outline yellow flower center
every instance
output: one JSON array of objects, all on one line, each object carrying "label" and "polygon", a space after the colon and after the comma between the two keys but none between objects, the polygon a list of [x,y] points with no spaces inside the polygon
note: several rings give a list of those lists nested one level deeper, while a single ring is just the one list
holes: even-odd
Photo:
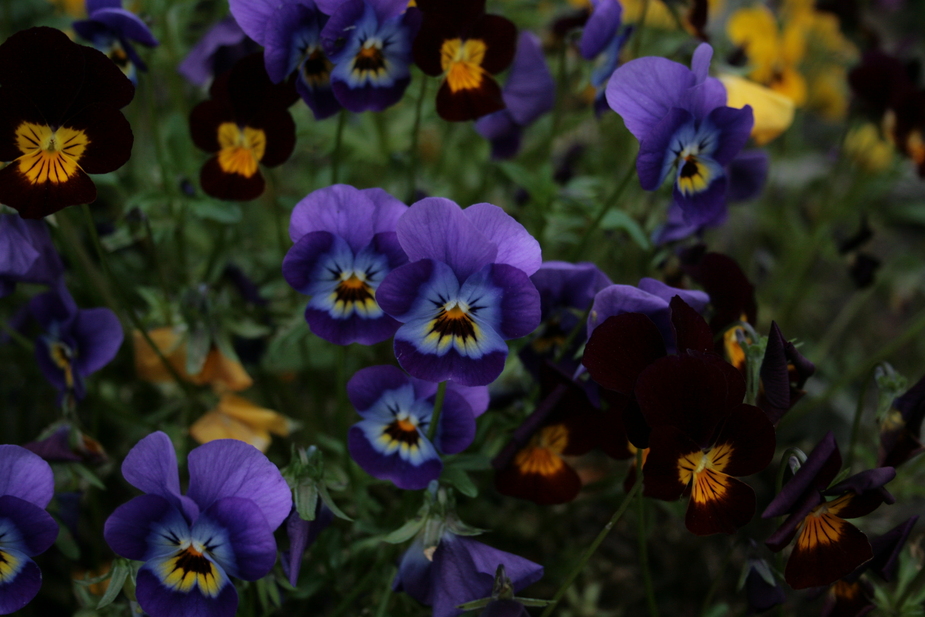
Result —
[{"label": "yellow flower center", "polygon": [[76,174],[80,168],[78,164],[87,147],[91,142],[83,131],[67,127],[61,127],[55,130],[48,126],[23,121],[15,131],[17,148],[23,153],[18,160],[19,170],[30,183],[37,184],[48,182],[63,183]]},{"label": "yellow flower center", "polygon": [[555,475],[565,464],[560,455],[568,445],[568,430],[564,425],[558,424],[545,427],[534,436],[526,447],[520,450],[515,457],[514,464],[525,474],[538,474],[546,476]]},{"label": "yellow flower center", "polygon": [[258,163],[264,156],[266,145],[266,136],[264,130],[247,127],[240,128],[236,123],[226,122],[220,125],[218,129],[218,140],[221,149],[218,154],[218,162],[223,171],[230,174],[236,174],[249,178],[258,172]]},{"label": "yellow flower center", "polygon": [[721,444],[704,452],[700,451],[687,454],[680,457],[678,463],[679,481],[686,486],[692,483],[691,497],[695,502],[702,503],[720,498],[727,490],[726,482],[727,474],[722,472],[728,465],[732,452],[731,444]]},{"label": "yellow flower center", "polygon": [[441,66],[446,75],[446,79],[451,91],[455,93],[461,90],[476,89],[481,86],[485,72],[482,66],[487,47],[483,40],[475,39],[463,40],[458,38],[444,41],[441,50]]}]

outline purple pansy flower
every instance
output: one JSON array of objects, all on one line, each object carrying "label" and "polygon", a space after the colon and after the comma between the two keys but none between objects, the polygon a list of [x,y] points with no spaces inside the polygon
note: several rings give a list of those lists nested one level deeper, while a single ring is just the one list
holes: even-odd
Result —
[{"label": "purple pansy flower", "polygon": [[290,544],[290,549],[281,553],[281,563],[285,575],[293,587],[298,586],[298,580],[304,554],[308,547],[314,543],[320,533],[332,523],[334,516],[333,512],[324,504],[322,500],[318,500],[314,519],[310,521],[302,520],[294,506],[286,522],[286,531]]},{"label": "purple pansy flower", "polygon": [[626,26],[621,33],[612,37],[604,49],[596,58],[594,67],[591,74],[590,81],[595,90],[595,97],[593,106],[595,114],[598,118],[605,112],[610,109],[606,99],[606,87],[613,73],[618,67],[620,63],[620,53],[634,30],[634,26]]},{"label": "purple pansy flower", "polygon": [[520,148],[523,129],[534,122],[542,115],[552,110],[555,104],[556,86],[545,60],[540,41],[534,34],[525,31],[520,34],[517,48],[507,81],[501,92],[506,108],[479,118],[475,124],[476,131],[491,142],[491,155],[494,160],[513,158]]},{"label": "purple pansy flower", "polygon": [[448,383],[434,444],[426,437],[433,411],[437,387],[435,383],[412,378],[393,366],[373,366],[358,371],[347,384],[348,396],[363,420],[352,427],[348,434],[348,445],[352,458],[367,472],[377,478],[390,480],[399,488],[411,490],[423,489],[440,475],[443,466],[439,455],[458,453],[470,445],[475,436],[475,418],[487,409],[489,399],[487,386],[469,387]]},{"label": "purple pansy flower", "polygon": [[40,220],[29,220],[15,215],[0,215],[0,298],[12,293],[17,282],[35,283],[56,286],[62,281],[63,265],[59,256],[54,247],[45,222]]},{"label": "purple pansy flower", "polygon": [[[742,151],[725,169],[727,176],[726,201],[730,203],[740,201],[747,201],[756,197],[764,187],[768,175],[769,159],[767,152],[760,150]],[[685,218],[684,210],[677,202],[673,202],[669,208],[666,222],[654,231],[652,237],[653,243],[659,246],[684,239],[694,235],[702,236],[705,229],[719,227],[725,223],[727,216],[726,209],[718,210],[711,219],[698,224],[690,224]]]},{"label": "purple pansy flower", "polygon": [[63,286],[55,290],[33,297],[29,304],[30,312],[45,332],[37,340],[35,350],[37,363],[47,379],[63,394],[70,393],[78,400],[86,395],[84,379],[110,362],[115,356],[122,344],[124,335],[121,325],[116,315],[108,308],[79,309],[70,294]]},{"label": "purple pansy flower", "polygon": [[176,70],[188,81],[197,86],[206,86],[213,77],[231,69],[235,62],[259,50],[258,46],[243,31],[232,16],[228,16],[215,24],[190,51]]},{"label": "purple pansy flower", "polygon": [[586,60],[592,60],[606,49],[616,37],[622,22],[622,4],[616,0],[591,0],[592,11],[585,24],[579,44],[579,51]]},{"label": "purple pansy flower", "polygon": [[312,192],[294,207],[290,224],[290,237],[295,243],[284,259],[282,269],[286,281],[299,292],[312,296],[304,313],[312,332],[330,342],[343,345],[355,342],[370,345],[389,339],[401,325],[396,320],[384,313],[377,301],[377,289],[387,274],[408,261],[396,237],[396,223],[408,207],[381,189],[360,190],[348,185],[335,185]]},{"label": "purple pansy flower", "polygon": [[73,22],[73,27],[79,36],[88,41],[96,48],[107,55],[133,82],[137,84],[137,70],[146,71],[147,67],[129,41],[134,41],[148,47],[157,47],[159,43],[145,23],[136,15],[122,8],[122,0],[86,0],[88,19]]},{"label": "purple pansy flower", "polygon": [[530,334],[540,322],[539,294],[529,278],[541,265],[541,247],[524,227],[498,207],[487,203],[476,204],[464,210],[448,199],[428,198],[415,203],[400,219],[397,226],[398,241],[411,262],[390,272],[377,290],[377,299],[383,310],[403,324],[395,334],[394,350],[401,366],[413,376],[428,381],[453,380],[467,386],[486,385],[496,379],[503,369],[508,350],[505,341]]},{"label": "purple pansy flower", "polygon": [[164,617],[181,614],[202,617],[231,617],[236,613],[238,598],[231,576],[254,582],[269,573],[276,560],[276,544],[272,533],[289,515],[292,502],[290,489],[277,468],[256,448],[238,440],[216,440],[195,448],[187,456],[190,479],[187,495],[181,495],[176,456],[172,443],[164,432],[156,432],[144,438],[129,452],[122,465],[123,475],[129,483],[146,493],[122,505],[107,519],[104,530],[105,539],[114,552],[126,558],[145,562],[137,574],[137,601],[151,617]]},{"label": "purple pansy flower", "polygon": [[543,567],[519,556],[496,549],[470,538],[445,532],[434,550],[425,553],[423,543],[420,539],[416,540],[403,555],[393,586],[394,591],[403,591],[424,605],[433,607],[433,617],[455,617],[464,613],[457,606],[464,603],[491,595],[498,566],[502,564],[515,592],[541,579],[543,575]]},{"label": "purple pansy flower", "polygon": [[415,8],[407,9],[407,2],[391,0],[346,0],[338,6],[321,32],[321,40],[325,55],[335,64],[330,76],[332,88],[339,102],[347,109],[354,112],[381,111],[399,101],[411,79],[410,66],[413,60],[412,45],[421,23],[421,13]]},{"label": "purple pansy flower", "polygon": [[267,73],[274,83],[280,83],[293,73],[297,73],[296,88],[303,100],[313,112],[316,119],[327,118],[342,109],[331,88],[331,77],[332,63],[326,56],[321,43],[321,32],[329,17],[311,0],[230,0],[230,10],[239,25],[245,33],[265,48],[264,56]]},{"label": "purple pansy flower", "polygon": [[54,542],[58,533],[58,523],[44,510],[54,495],[54,478],[50,465],[34,453],[15,445],[0,445],[0,614],[11,614],[21,609],[33,599],[41,586],[42,578],[40,569],[31,558],[47,550]]},{"label": "purple pansy flower", "polygon": [[691,69],[661,57],[638,58],[620,67],[613,73],[606,90],[607,103],[621,115],[628,129],[641,143],[636,165],[642,189],[656,190],[675,166],[674,200],[682,208],[687,223],[699,225],[714,219],[725,207],[727,182],[724,167],[732,161],[748,140],[753,123],[751,106],[738,109],[727,107],[725,88],[719,80],[707,76],[713,49],[707,44],[701,44],[694,52]]}]

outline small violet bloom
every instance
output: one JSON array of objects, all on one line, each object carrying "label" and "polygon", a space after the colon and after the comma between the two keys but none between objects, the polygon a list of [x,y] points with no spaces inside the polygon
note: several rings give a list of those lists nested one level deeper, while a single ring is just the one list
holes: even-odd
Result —
[{"label": "small violet bloom", "polygon": [[137,574],[137,601],[151,617],[165,617],[179,614],[206,617],[232,617],[237,610],[238,598],[231,576],[254,582],[268,574],[276,560],[276,544],[272,533],[288,517],[292,503],[291,492],[276,466],[252,446],[236,440],[217,440],[193,449],[188,456],[190,480],[187,495],[181,495],[176,456],[172,443],[165,433],[156,432],[143,439],[129,452],[121,467],[127,482],[146,493],[122,505],[107,519],[104,530],[105,539],[114,552],[126,558],[145,562]]},{"label": "small violet bloom", "polygon": [[540,323],[539,294],[529,278],[541,265],[541,247],[524,227],[498,207],[487,203],[476,204],[464,210],[448,199],[428,198],[415,203],[399,220],[397,226],[398,241],[411,262],[390,272],[379,286],[376,297],[383,310],[403,324],[395,334],[394,351],[402,367],[414,377],[436,382],[450,379],[467,386],[486,385],[496,379],[503,369],[508,350],[505,341],[530,334]]},{"label": "small violet bloom", "polygon": [[0,614],[4,615],[14,613],[24,607],[34,598],[41,586],[42,576],[40,569],[31,558],[50,548],[58,535],[58,523],[44,510],[54,495],[54,476],[49,464],[37,455],[19,446],[13,445],[0,445]]},{"label": "small violet bloom", "polygon": [[129,41],[134,41],[148,47],[157,47],[159,43],[145,23],[136,15],[122,8],[122,0],[86,0],[88,19],[73,22],[73,27],[79,36],[88,41],[96,48],[108,56],[133,82],[137,84],[137,70],[146,71],[147,67]]},{"label": "small violet bloom", "polygon": [[176,70],[189,82],[200,87],[206,86],[211,79],[231,69],[235,62],[259,50],[255,42],[249,38],[239,26],[232,16],[228,16],[215,24],[190,51]]},{"label": "small violet bloom", "polygon": [[579,51],[586,60],[591,60],[606,50],[616,37],[622,22],[622,4],[617,0],[591,0],[592,11],[584,26],[579,45]]},{"label": "small violet bloom", "polygon": [[520,34],[516,51],[507,81],[501,92],[506,108],[479,118],[475,124],[476,131],[491,142],[491,155],[494,160],[514,158],[520,148],[523,129],[534,122],[542,115],[552,110],[555,104],[555,82],[546,63],[540,41],[534,34],[525,31]]},{"label": "small violet bloom", "polygon": [[295,243],[286,255],[282,266],[284,278],[296,290],[312,297],[307,306],[305,315],[312,332],[330,342],[343,345],[355,342],[370,345],[389,339],[401,324],[385,313],[377,302],[377,290],[387,275],[408,261],[396,235],[397,220],[408,210],[407,206],[381,189],[360,190],[348,185],[335,185],[312,192],[294,207],[290,224],[290,236]]},{"label": "small violet bloom", "polygon": [[0,220],[0,298],[10,294],[14,291],[16,283],[23,282],[56,286],[62,281],[63,265],[53,245],[46,222],[24,219],[17,215],[1,215]]},{"label": "small violet bloom", "polygon": [[424,605],[433,607],[433,617],[455,617],[464,613],[456,606],[473,600],[490,596],[493,590],[496,572],[499,565],[503,565],[515,593],[541,579],[543,575],[543,567],[522,557],[493,548],[468,537],[445,532],[435,548],[425,552],[423,542],[419,539],[412,544],[402,557],[393,586],[394,591],[403,591]]},{"label": "small violet bloom", "polygon": [[606,90],[608,105],[621,115],[628,129],[641,142],[636,166],[643,190],[656,190],[672,170],[677,167],[674,185],[674,200],[683,210],[686,222],[697,226],[712,220],[725,210],[727,183],[724,167],[732,161],[748,140],[753,124],[752,107],[734,109],[726,106],[726,90],[719,80],[707,76],[713,49],[707,44],[701,44],[694,52],[691,69],[661,57],[638,58],[620,67],[613,73]]},{"label": "small violet bloom", "polygon": [[449,383],[447,388],[434,441],[430,441],[427,436],[433,412],[437,389],[436,383],[410,378],[395,366],[373,366],[358,371],[347,384],[348,396],[364,420],[352,426],[348,434],[348,445],[351,456],[365,471],[378,478],[390,480],[399,488],[411,490],[422,489],[439,477],[443,466],[439,455],[458,453],[470,445],[475,436],[476,427],[475,418],[487,410],[489,399],[487,386],[467,387]]},{"label": "small violet bloom", "polygon": [[312,111],[316,119],[324,119],[342,109],[331,87],[331,73],[333,65],[322,48],[321,33],[329,18],[312,0],[229,0],[230,10],[242,30],[255,41],[264,46],[264,59],[267,73],[274,83],[279,83],[296,72],[296,89],[303,100]]},{"label": "small violet bloom", "polygon": [[86,394],[84,379],[110,362],[115,356],[122,344],[124,335],[121,325],[116,315],[108,308],[79,309],[67,289],[62,288],[32,297],[28,309],[45,332],[37,339],[35,350],[37,363],[45,376],[62,394],[71,394],[80,401]]},{"label": "small violet bloom", "polygon": [[355,112],[384,110],[400,100],[411,79],[412,44],[421,24],[421,13],[415,8],[408,8],[407,3],[393,0],[346,0],[338,6],[321,32],[323,50],[334,66],[330,74],[331,86],[337,99],[346,109]]}]

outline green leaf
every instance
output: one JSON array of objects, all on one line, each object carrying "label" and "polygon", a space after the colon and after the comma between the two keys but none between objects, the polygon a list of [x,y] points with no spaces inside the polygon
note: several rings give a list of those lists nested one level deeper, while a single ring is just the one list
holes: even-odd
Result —
[{"label": "green leaf", "polygon": [[80,463],[73,463],[72,468],[76,473],[94,487],[105,491],[106,487],[104,483],[90,470]]},{"label": "green leaf", "polygon": [[59,521],[59,532],[55,541],[55,545],[65,557],[72,561],[77,561],[80,557],[80,548],[67,526],[63,524]]},{"label": "green leaf", "polygon": [[651,246],[648,237],[639,224],[629,215],[621,210],[612,208],[604,217],[600,224],[600,229],[605,230],[612,230],[619,229],[627,232],[631,239],[641,248],[645,250],[649,250]]},{"label": "green leaf", "polygon": [[406,522],[403,526],[386,535],[382,540],[387,543],[392,544],[400,544],[405,542],[415,536],[421,529],[425,523],[425,518],[416,518]]},{"label": "green leaf", "polygon": [[118,596],[121,591],[130,571],[129,565],[123,560],[118,559],[114,561],[110,571],[110,582],[103,596],[95,608],[100,609],[112,603]]},{"label": "green leaf", "polygon": [[232,224],[239,223],[242,219],[242,211],[239,204],[227,202],[219,202],[208,200],[192,200],[189,203],[191,213],[198,218],[209,220],[225,224]]},{"label": "green leaf", "polygon": [[332,499],[325,484],[321,483],[318,489],[319,494],[322,500],[332,512],[336,516],[344,520],[351,521],[353,520],[340,509]]},{"label": "green leaf", "polygon": [[459,492],[468,497],[473,498],[478,495],[478,489],[463,469],[456,467],[451,468],[445,468],[441,476],[442,481],[450,484],[456,488]]}]

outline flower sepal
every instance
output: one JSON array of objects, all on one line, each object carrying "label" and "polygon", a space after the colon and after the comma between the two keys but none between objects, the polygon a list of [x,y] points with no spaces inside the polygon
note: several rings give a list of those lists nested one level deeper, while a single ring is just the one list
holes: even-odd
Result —
[{"label": "flower sepal", "polygon": [[459,610],[468,611],[476,610],[488,607],[491,603],[496,602],[516,603],[526,607],[546,607],[553,601],[540,599],[515,597],[513,583],[507,575],[503,564],[499,564],[496,571],[494,584],[491,596],[468,602],[456,606]]},{"label": "flower sepal", "polygon": [[293,445],[291,463],[280,471],[293,493],[293,502],[299,517],[305,521],[314,521],[319,510],[318,505],[319,500],[330,509],[332,513],[338,517],[348,521],[353,520],[336,505],[329,493],[329,485],[335,485],[332,481],[325,477],[323,454],[314,445],[306,449],[298,448]]}]

